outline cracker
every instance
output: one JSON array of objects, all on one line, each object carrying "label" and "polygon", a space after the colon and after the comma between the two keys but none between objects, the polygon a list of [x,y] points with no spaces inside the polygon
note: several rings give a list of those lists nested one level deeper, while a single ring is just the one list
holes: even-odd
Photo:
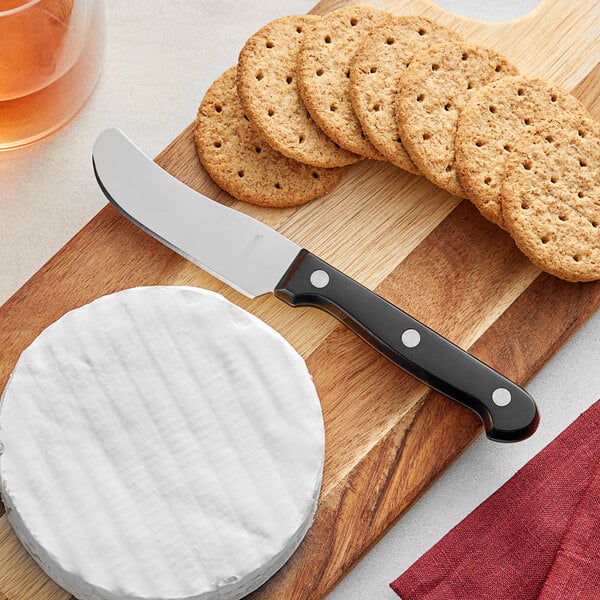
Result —
[{"label": "cracker", "polygon": [[195,130],[195,139],[200,161],[212,179],[223,189],[236,198],[254,204],[278,207],[299,205],[324,195],[338,183],[345,171],[344,167],[329,169],[314,167],[295,161],[280,154],[263,141],[251,126],[244,113],[236,94],[236,68],[232,67],[217,79],[206,92],[198,111]]},{"label": "cracker", "polygon": [[454,31],[427,18],[418,16],[399,16],[391,15],[387,21],[369,34],[361,43],[351,63],[350,74],[350,97],[354,111],[363,129],[370,141],[385,158],[397,166],[415,174],[420,173],[406,151],[399,136],[396,123],[395,106],[399,77],[416,53],[425,50],[442,41],[462,41],[461,37]]},{"label": "cracker", "polygon": [[425,176],[438,186],[459,197],[463,197],[464,193],[457,176],[454,161],[454,144],[458,116],[473,90],[504,76],[517,74],[517,69],[509,63],[507,59],[492,49],[461,43],[444,42],[416,55],[400,77],[396,105],[396,116],[399,133],[405,147],[412,159]]},{"label": "cracker", "polygon": [[477,207],[483,216],[504,228],[500,196],[505,163],[517,139],[542,120],[560,119],[564,112],[582,117],[589,116],[588,112],[576,98],[560,87],[542,79],[522,76],[502,78],[475,91],[460,113],[456,135],[455,150],[456,169],[465,194]]},{"label": "cracker", "polygon": [[237,89],[240,102],[251,124],[269,145],[290,158],[313,166],[326,167],[344,166],[359,161],[361,157],[339,147],[323,133],[309,115],[298,92],[296,70],[297,58],[303,36],[321,18],[311,15],[284,17],[271,22],[248,39],[239,56],[237,71]]},{"label": "cracker", "polygon": [[517,141],[505,164],[505,176],[502,183],[502,208],[507,229],[522,252],[539,268],[567,281],[588,281],[600,279],[600,123],[589,118],[564,118],[560,120],[546,121],[532,128]]},{"label": "cracker", "polygon": [[349,94],[350,63],[362,39],[376,27],[383,25],[390,16],[388,12],[365,6],[349,6],[329,13],[317,22],[312,30],[303,37],[298,60],[298,88],[303,101],[311,116],[322,130],[338,145],[354,153],[365,157],[384,160],[384,158],[368,140],[353,110]]}]

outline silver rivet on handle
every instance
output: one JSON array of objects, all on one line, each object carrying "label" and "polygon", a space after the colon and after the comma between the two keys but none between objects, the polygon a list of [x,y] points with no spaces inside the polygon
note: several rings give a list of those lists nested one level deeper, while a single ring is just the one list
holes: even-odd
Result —
[{"label": "silver rivet on handle", "polygon": [[310,282],[314,287],[319,288],[323,288],[327,286],[329,282],[329,276],[327,272],[319,269],[312,272],[310,276]]},{"label": "silver rivet on handle", "polygon": [[502,407],[506,406],[511,402],[512,398],[510,391],[508,389],[499,387],[495,389],[492,393],[492,401],[498,406]]},{"label": "silver rivet on handle", "polygon": [[409,348],[414,348],[420,343],[421,339],[421,334],[416,330],[411,328],[406,330],[402,333],[401,340],[403,345]]}]

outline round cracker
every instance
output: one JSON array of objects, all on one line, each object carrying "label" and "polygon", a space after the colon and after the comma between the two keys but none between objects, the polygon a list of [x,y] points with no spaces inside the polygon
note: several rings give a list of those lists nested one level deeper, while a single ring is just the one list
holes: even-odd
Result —
[{"label": "round cracker", "polygon": [[399,133],[405,147],[412,159],[425,176],[438,186],[461,198],[464,193],[457,176],[454,161],[454,144],[458,116],[473,90],[504,76],[517,74],[517,69],[504,57],[492,49],[463,43],[444,42],[415,56],[400,78],[396,104],[396,116]]},{"label": "round cracker", "polygon": [[516,142],[513,150],[506,161],[502,190],[502,208],[507,229],[522,252],[539,268],[567,281],[588,281],[600,279],[600,123],[589,118],[570,118],[546,121],[531,129]]},{"label": "round cracker", "polygon": [[319,20],[303,38],[297,64],[298,88],[303,101],[311,116],[322,130],[338,145],[354,153],[365,157],[385,160],[367,138],[352,108],[349,92],[350,63],[363,38],[375,28],[383,24],[390,17],[390,13],[367,6],[349,6],[329,13]]},{"label": "round cracker", "polygon": [[385,158],[397,166],[415,174],[421,173],[407,153],[399,136],[396,122],[395,107],[399,77],[411,61],[415,54],[443,41],[462,41],[461,37],[454,31],[427,18],[418,16],[392,16],[385,23],[373,31],[362,41],[351,63],[350,74],[350,96],[354,111],[363,129],[370,141]]},{"label": "round cracker", "polygon": [[517,139],[532,127],[544,120],[561,119],[565,112],[578,117],[589,116],[588,112],[576,98],[560,87],[542,79],[523,76],[504,77],[475,91],[460,113],[455,142],[455,159],[458,176],[466,195],[476,206],[482,215],[499,226],[504,227],[500,195],[505,163]]},{"label": "round cracker", "polygon": [[297,59],[301,41],[305,34],[321,17],[310,15],[284,17],[271,22],[248,39],[239,56],[237,71],[237,89],[240,102],[252,125],[269,145],[290,158],[313,166],[326,167],[344,166],[356,162],[362,158],[338,146],[323,133],[309,115],[298,92],[296,70]]},{"label": "round cracker", "polygon": [[314,167],[298,162],[284,156],[265,143],[251,126],[245,115],[237,97],[236,86],[236,67],[232,67],[217,79],[206,92],[198,111],[195,130],[195,139],[200,161],[212,179],[223,189],[236,198],[254,204],[278,207],[299,205],[322,196],[328,192],[339,182],[345,171],[344,167],[329,169]]}]

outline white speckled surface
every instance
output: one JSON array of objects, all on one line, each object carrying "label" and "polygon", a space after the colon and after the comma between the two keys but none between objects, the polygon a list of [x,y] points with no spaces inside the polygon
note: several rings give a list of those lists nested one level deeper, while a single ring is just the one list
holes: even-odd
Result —
[{"label": "white speckled surface", "polygon": [[100,298],[65,315],[44,330],[21,355],[0,403],[0,438],[5,449],[0,456],[0,482],[9,520],[15,531],[42,569],[78,599],[86,600],[238,600],[258,587],[286,562],[307,532],[316,508],[322,476],[325,438],[319,399],[305,362],[282,336],[259,319],[215,293],[192,287],[159,286],[134,288]]},{"label": "white speckled surface", "polygon": [[[120,126],[136,134],[136,142],[151,154],[156,154],[193,119],[201,95],[216,76],[233,63],[247,36],[271,19],[287,14],[306,12],[317,0],[222,0],[154,0],[108,1],[108,50],[104,73],[93,99],[76,120],[57,136],[38,146],[5,159],[0,155],[0,301],[4,301],[71,237],[105,202],[94,181],[89,164],[89,151],[98,132],[108,126]],[[480,438],[442,477],[329,595],[328,600],[391,600],[396,597],[387,584],[411,564],[600,396],[600,314],[595,314],[528,385],[540,405],[543,419],[535,437],[518,445],[497,445]],[[538,0],[436,0],[444,8],[473,17],[501,20],[511,19],[533,8]]]}]

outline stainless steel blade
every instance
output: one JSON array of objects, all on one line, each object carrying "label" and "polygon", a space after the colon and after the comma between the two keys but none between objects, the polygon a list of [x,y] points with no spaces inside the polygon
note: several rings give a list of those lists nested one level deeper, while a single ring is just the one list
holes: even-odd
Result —
[{"label": "stainless steel blade", "polygon": [[96,176],[101,187],[108,198],[123,214],[152,236],[219,279],[251,298],[272,291],[300,251],[300,247],[266,225],[242,213],[212,200],[188,187],[162,169],[141,151],[119,129],[107,129],[100,134],[93,148],[93,163]]}]

